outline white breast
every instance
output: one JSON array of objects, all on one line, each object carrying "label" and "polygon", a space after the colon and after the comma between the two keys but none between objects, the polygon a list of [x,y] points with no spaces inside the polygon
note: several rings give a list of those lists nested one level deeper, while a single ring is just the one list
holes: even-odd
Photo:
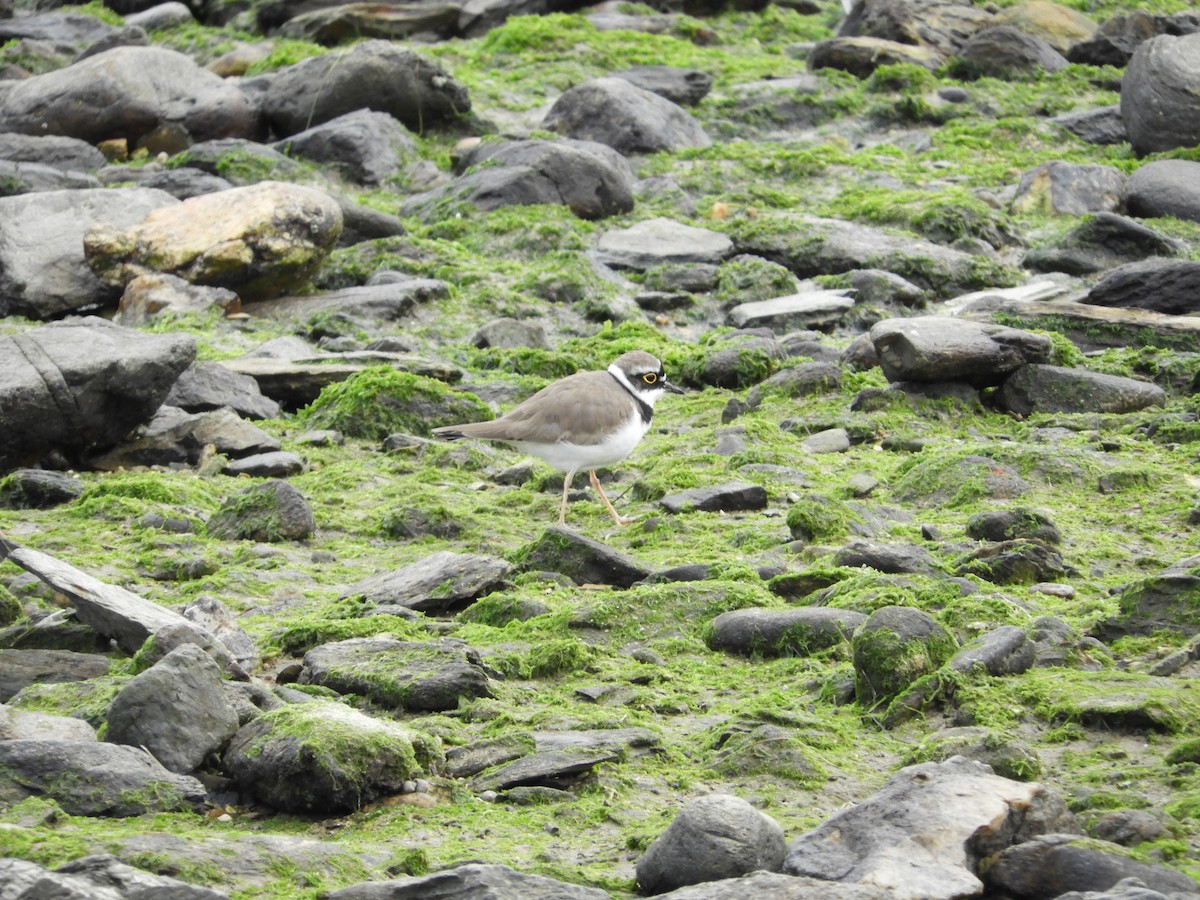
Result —
[{"label": "white breast", "polygon": [[513,446],[526,453],[539,457],[558,470],[565,472],[575,469],[588,469],[615,464],[628,456],[644,436],[649,427],[635,411],[625,424],[604,441],[596,444],[582,445],[562,441],[552,444],[533,444],[526,442],[511,442]]}]

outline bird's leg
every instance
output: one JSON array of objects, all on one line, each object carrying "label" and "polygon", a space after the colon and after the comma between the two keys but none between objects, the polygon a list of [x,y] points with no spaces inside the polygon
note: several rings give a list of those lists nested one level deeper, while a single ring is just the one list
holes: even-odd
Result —
[{"label": "bird's leg", "polygon": [[634,520],[619,516],[615,509],[607,497],[602,489],[598,478],[594,470],[589,470],[589,477],[592,485],[602,499],[614,521],[618,525],[627,525]]},{"label": "bird's leg", "polygon": [[577,470],[573,468],[565,474],[562,498],[560,508],[560,526],[565,526],[565,515],[567,507],[568,498],[568,494],[571,482]]}]

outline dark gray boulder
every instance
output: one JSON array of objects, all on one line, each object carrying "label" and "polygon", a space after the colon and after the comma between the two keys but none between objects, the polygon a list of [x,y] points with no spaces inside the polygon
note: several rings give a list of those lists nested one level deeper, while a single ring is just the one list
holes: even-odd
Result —
[{"label": "dark gray boulder", "polygon": [[1089,290],[1085,302],[1095,306],[1141,309],[1172,315],[1193,315],[1200,311],[1200,262],[1183,259],[1152,258],[1124,264],[1104,273]]},{"label": "dark gray boulder", "polygon": [[516,560],[519,567],[527,571],[550,571],[563,574],[580,584],[607,584],[620,588],[627,588],[650,575],[650,571],[639,563],[600,542],[563,527],[553,526],[545,530],[540,537],[520,551]]},{"label": "dark gray boulder", "polygon": [[235,733],[239,725],[237,714],[223,692],[221,672],[215,661],[196,644],[182,644],[145,671],[135,676],[116,693],[108,711],[105,741],[145,748],[167,769],[183,774],[194,772],[211,754],[217,754]]},{"label": "dark gray boulder", "polygon": [[402,208],[406,213],[442,217],[447,200],[467,202],[484,211],[515,205],[549,204],[564,205],[581,218],[592,220],[630,212],[634,205],[634,171],[621,155],[603,144],[586,140],[526,140],[483,143],[462,158],[458,170],[465,172],[450,183],[409,199]]},{"label": "dark gray boulder", "polygon": [[79,479],[67,473],[40,469],[18,469],[0,481],[0,508],[19,509],[43,509],[69,502],[82,494],[84,486]]},{"label": "dark gray boulder", "polygon": [[100,181],[94,176],[78,172],[66,171],[56,167],[32,162],[12,162],[0,159],[0,196],[10,196],[30,193],[97,188],[101,186]]},{"label": "dark gray boulder", "polygon": [[1010,207],[1018,213],[1042,212],[1047,214],[1079,216],[1083,214],[1118,210],[1125,192],[1127,179],[1124,173],[1114,167],[1102,165],[1084,165],[1055,160],[1040,165],[1022,174]]},{"label": "dark gray boulder", "polygon": [[341,693],[362,695],[385,707],[405,711],[443,711],[457,708],[461,700],[491,696],[489,676],[476,651],[459,641],[428,642],[403,641],[388,637],[351,639],[325,644],[308,651],[304,656],[300,682],[328,687]]},{"label": "dark gray boulder", "polygon": [[192,413],[215,410],[225,407],[230,408],[240,416],[251,419],[270,419],[280,415],[280,407],[278,403],[262,394],[254,378],[231,371],[226,367],[214,362],[197,362],[183,372],[168,394],[165,403]]},{"label": "dark gray boulder", "polygon": [[95,172],[105,166],[106,159],[101,151],[86,141],[58,135],[30,135],[3,131],[0,135],[0,159],[16,162],[33,162],[67,171],[84,172]]},{"label": "dark gray boulder", "polygon": [[55,449],[73,456],[113,445],[134,427],[150,418],[180,374],[195,358],[195,342],[190,336],[150,335],[134,332],[97,317],[51,324],[22,334],[0,336],[0,432],[8,436],[0,446],[0,469]]},{"label": "dark gray boulder", "polygon": [[1108,891],[1126,878],[1137,878],[1147,889],[1174,896],[1200,896],[1200,883],[1185,874],[1163,866],[1131,859],[1119,846],[1092,838],[1082,839],[1076,834],[1045,834],[1005,849],[988,868],[986,878],[989,887],[1030,900],[1051,900],[1076,891]]},{"label": "dark gray boulder", "polygon": [[624,79],[637,87],[659,95],[678,105],[695,105],[706,97],[711,89],[713,79],[711,74],[697,69],[686,69],[662,65],[641,65],[613,73],[613,77]]},{"label": "dark gray boulder", "polygon": [[272,130],[284,137],[293,135],[356,110],[369,109],[388,113],[406,126],[415,130],[468,113],[472,107],[467,89],[437,64],[405,47],[383,40],[368,40],[357,44],[348,50],[305,59],[281,71],[270,81],[263,103],[264,112]]},{"label": "dark gray boulder", "polygon": [[0,198],[0,316],[21,315],[34,319],[48,319],[115,299],[119,292],[102,284],[86,263],[82,238],[89,228],[102,223],[124,228],[139,223],[151,210],[178,202],[166,192],[142,188],[93,189],[41,192]]},{"label": "dark gray boulder", "polygon": [[1125,200],[1126,209],[1132,215],[1148,218],[1168,216],[1200,223],[1200,162],[1181,159],[1168,159],[1148,162],[1135,170],[1129,178]]},{"label": "dark gray boulder", "polygon": [[859,611],[824,607],[798,607],[794,608],[747,608],[728,611],[717,616],[705,630],[705,642],[712,649],[745,655],[780,656],[792,657],[811,654],[849,641],[855,629],[867,620],[867,615]]},{"label": "dark gray boulder", "polygon": [[1194,87],[1200,75],[1200,32],[1179,37],[1159,35],[1141,43],[1131,57],[1121,82],[1121,112],[1132,149],[1139,155],[1200,144],[1200,100]]},{"label": "dark gray boulder", "polygon": [[556,101],[542,122],[542,127],[576,139],[594,141],[611,147],[625,155],[708,146],[712,141],[697,121],[686,111],[666,98],[641,88],[622,78],[605,77],[590,80],[567,90]]},{"label": "dark gray boulder", "polygon": [[1039,71],[1057,72],[1069,65],[1067,59],[1045,40],[1011,25],[999,25],[978,31],[965,42],[959,52],[959,56],[967,60],[984,75],[1001,78],[1033,75]]},{"label": "dark gray boulder", "polygon": [[314,126],[275,143],[273,147],[282,153],[329,165],[342,176],[356,183],[377,186],[402,171],[405,163],[417,156],[416,141],[408,130],[390,114],[369,109],[359,109]]},{"label": "dark gray boulder", "polygon": [[883,320],[871,328],[870,335],[885,376],[892,381],[938,382],[960,380],[977,387],[998,385],[1010,373],[1029,363],[1045,362],[1049,358],[1051,346],[1047,337],[1018,329],[943,316],[924,316],[912,318]]},{"label": "dark gray boulder", "polygon": [[87,461],[92,468],[109,471],[136,466],[183,464],[195,465],[205,459],[210,447],[218,453],[237,458],[281,449],[278,440],[254,424],[241,418],[228,407],[193,414],[164,404],[152,418],[124,440],[104,452],[88,456]]},{"label": "dark gray boulder", "polygon": [[272,480],[245,489],[228,498],[206,524],[209,536],[225,540],[253,540],[263,542],[298,541],[312,537],[316,527],[312,510],[300,491],[285,481]]},{"label": "dark gray boulder", "polygon": [[447,613],[468,605],[475,600],[502,587],[513,566],[503,559],[480,554],[464,554],[447,551],[440,551],[406,566],[367,577],[347,587],[342,596],[360,596],[384,608],[399,606],[429,614]]},{"label": "dark gray boulder", "polygon": [[787,849],[783,829],[776,821],[741,798],[732,795],[715,793],[692,801],[677,814],[665,831],[656,838],[636,863],[636,876],[639,892],[657,894],[688,885],[731,878],[757,871],[779,871]]},{"label": "dark gray boulder", "polygon": [[856,629],[851,641],[855,672],[855,696],[864,707],[886,703],[922,677],[933,673],[949,660],[958,648],[954,637],[926,612],[910,607],[889,606],[874,611],[863,624]]},{"label": "dark gray boulder", "polygon": [[677,514],[691,511],[712,512],[733,512],[765,509],[768,502],[767,490],[760,485],[743,482],[730,482],[728,483],[692,489],[667,496],[660,500],[660,505],[668,512]]},{"label": "dark gray boulder", "polygon": [[1032,249],[1026,253],[1023,262],[1025,266],[1037,271],[1049,272],[1054,271],[1075,275],[1084,275],[1107,270],[1124,264],[1143,261],[1150,257],[1171,257],[1180,253],[1181,243],[1131,218],[1112,212],[1102,211],[1088,217],[1054,244]]},{"label": "dark gray boulder", "polygon": [[248,795],[282,812],[328,815],[352,811],[382,796],[401,793],[405,782],[429,773],[441,762],[441,752],[434,740],[398,723],[363,713],[341,703],[321,700],[289,704],[262,714],[236,732],[223,757],[222,768]]},{"label": "dark gray boulder", "polygon": [[252,138],[259,133],[259,111],[242,90],[194,63],[188,56],[164,47],[119,47],[82,60],[70,66],[19,82],[0,97],[0,114],[5,130],[37,135],[54,134],[70,136],[93,143],[123,137],[131,149],[156,130],[169,125],[196,141],[229,136]]},{"label": "dark gray boulder", "polygon": [[1016,674],[1026,671],[1032,666],[1036,655],[1036,646],[1021,627],[1010,625],[1001,625],[987,632],[958,651],[947,664],[952,671],[967,672],[981,668],[990,675],[997,676]]},{"label": "dark gray boulder", "polygon": [[92,741],[13,740],[0,742],[0,805],[9,806],[29,796],[44,796],[53,800],[69,815],[125,817],[137,816],[152,812],[199,811],[208,794],[199,780],[169,771],[144,750],[128,746]]},{"label": "dark gray boulder", "polygon": [[995,398],[1003,408],[1024,417],[1036,412],[1098,412],[1117,413],[1131,412],[1154,406],[1165,406],[1166,393],[1155,384],[1127,377],[1049,365],[1028,365],[1022,367],[1005,380]]},{"label": "dark gray boulder", "polygon": [[106,657],[96,654],[54,649],[0,649],[0,702],[6,702],[28,685],[80,681],[101,677],[108,673],[109,661]]},{"label": "dark gray boulder", "polygon": [[51,870],[34,863],[18,859],[0,859],[0,884],[5,885],[6,895],[14,900],[32,900],[37,897],[53,897],[57,900],[131,900],[154,897],[164,900],[228,900],[228,894],[151,872],[125,864],[112,855],[98,854],[77,859]]}]

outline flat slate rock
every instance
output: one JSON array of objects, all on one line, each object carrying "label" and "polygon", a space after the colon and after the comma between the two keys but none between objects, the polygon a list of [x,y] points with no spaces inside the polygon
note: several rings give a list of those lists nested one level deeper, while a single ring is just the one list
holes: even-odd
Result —
[{"label": "flat slate rock", "polygon": [[447,613],[501,587],[514,567],[506,561],[492,556],[439,551],[414,563],[396,570],[373,575],[350,586],[343,592],[342,597],[360,595],[379,605],[404,607],[429,614]]},{"label": "flat slate rock", "polygon": [[583,747],[567,747],[560,749],[535,752],[504,765],[496,770],[482,773],[470,782],[472,789],[481,792],[489,790],[498,791],[520,786],[538,785],[555,788],[567,786],[599,764],[619,760],[620,754],[617,750],[594,749]]},{"label": "flat slate rock", "polygon": [[726,484],[692,489],[662,498],[659,503],[667,512],[680,513],[690,511],[717,512],[751,511],[766,508],[768,500],[767,491],[760,485],[742,482],[731,482]]},{"label": "flat slate rock", "polygon": [[606,584],[621,588],[627,588],[649,576],[650,570],[604,544],[563,527],[554,526],[546,529],[540,537],[520,552],[520,567],[526,571],[550,571],[568,576],[578,584]]},{"label": "flat slate rock", "polygon": [[325,893],[326,900],[417,900],[485,898],[492,900],[608,900],[610,895],[604,890],[576,885],[536,875],[523,874],[502,865],[470,863],[426,875],[404,878],[383,882],[369,882]]}]

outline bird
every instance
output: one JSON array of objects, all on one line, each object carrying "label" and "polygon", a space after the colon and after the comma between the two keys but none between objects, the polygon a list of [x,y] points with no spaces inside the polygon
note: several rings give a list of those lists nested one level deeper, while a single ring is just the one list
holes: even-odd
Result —
[{"label": "bird", "polygon": [[682,394],[684,389],[668,381],[661,361],[646,351],[637,350],[624,353],[604,370],[578,372],[551,383],[496,420],[439,427],[431,430],[436,437],[449,440],[474,439],[503,442],[538,458],[565,474],[558,524],[565,526],[568,490],[579,469],[587,469],[591,483],[617,525],[627,525],[631,520],[620,517],[602,489],[595,469],[617,463],[629,455],[649,429],[655,404],[667,392]]}]

